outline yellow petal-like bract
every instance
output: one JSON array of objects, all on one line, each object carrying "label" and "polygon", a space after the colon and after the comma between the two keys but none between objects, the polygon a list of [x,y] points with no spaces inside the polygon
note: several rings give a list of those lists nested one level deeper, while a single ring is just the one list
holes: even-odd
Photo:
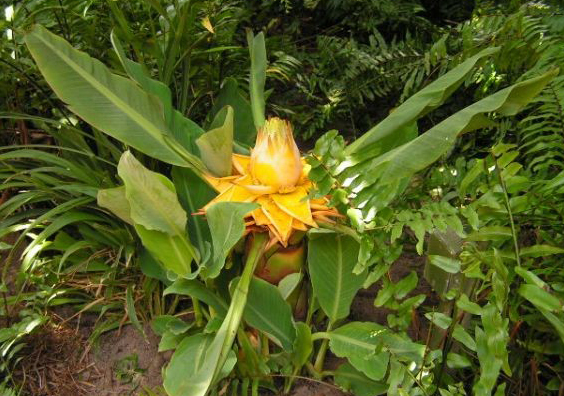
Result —
[{"label": "yellow petal-like bract", "polygon": [[331,221],[331,217],[341,216],[335,209],[328,206],[329,200],[325,198],[309,200],[307,196],[313,184],[308,178],[309,167],[301,157],[292,135],[292,129],[289,122],[276,118],[270,118],[258,132],[256,144],[250,157],[236,154],[232,157],[233,176],[221,178],[205,176],[209,183],[220,194],[199,211],[203,215],[211,205],[217,202],[257,202],[261,207],[249,213],[246,219],[247,230],[268,229],[272,239],[286,246],[290,237],[295,230],[305,231],[310,227],[317,227],[316,219],[324,221]]}]

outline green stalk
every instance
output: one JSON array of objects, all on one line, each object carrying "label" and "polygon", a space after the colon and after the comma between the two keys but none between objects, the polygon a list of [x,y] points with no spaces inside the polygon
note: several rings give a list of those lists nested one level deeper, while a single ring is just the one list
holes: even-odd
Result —
[{"label": "green stalk", "polygon": [[[320,347],[318,351],[314,365],[314,369],[320,374],[323,370],[323,366],[325,358],[326,353],[328,348],[329,339],[328,338],[324,338]],[[331,331],[333,324],[332,322],[329,322],[326,332],[321,333],[326,335],[327,333]],[[313,335],[312,338],[313,340]]]},{"label": "green stalk", "polygon": [[261,351],[263,356],[268,357],[269,355],[269,342],[268,338],[265,333],[260,332],[261,342]]},{"label": "green stalk", "polygon": [[338,233],[342,233],[350,236],[354,238],[357,242],[361,242],[361,238],[359,234],[352,228],[342,224],[334,223],[330,223],[326,222],[318,221],[318,224],[321,228],[325,228],[334,231]]},{"label": "green stalk", "polygon": [[499,179],[500,184],[502,188],[506,209],[508,213],[512,232],[512,236],[514,245],[515,255],[516,262],[518,267],[521,267],[521,264],[519,250],[518,237],[512,212],[511,208],[508,194],[506,186],[505,181],[502,176],[502,171],[500,168],[497,160],[494,155],[494,160],[496,167]]},{"label": "green stalk", "polygon": [[196,325],[198,327],[202,327],[204,323],[203,319],[203,315],[201,306],[198,299],[192,298],[192,303]]},{"label": "green stalk", "polygon": [[222,347],[219,355],[218,362],[215,367],[215,371],[213,377],[215,379],[223,367],[230,351],[243,315],[246,304],[250,283],[259,260],[263,253],[268,241],[268,234],[264,233],[255,233],[253,240],[244,268],[242,275],[234,292],[230,306],[224,321],[226,328],[221,327],[218,333],[225,331],[226,335],[222,343]]}]

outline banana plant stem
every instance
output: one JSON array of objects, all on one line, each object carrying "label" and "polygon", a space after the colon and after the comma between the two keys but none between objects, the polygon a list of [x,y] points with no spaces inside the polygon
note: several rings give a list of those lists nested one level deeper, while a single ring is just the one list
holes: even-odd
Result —
[{"label": "banana plant stem", "polygon": [[[314,365],[314,368],[316,372],[321,373],[323,370],[323,366],[325,358],[326,353],[328,348],[329,338],[324,338],[326,339],[323,339],[322,343],[318,351]],[[333,323],[329,322],[326,333],[327,332],[329,332],[332,328]]]},{"label": "banana plant stem", "polygon": [[213,377],[215,379],[223,366],[232,347],[233,342],[242,318],[247,299],[248,291],[253,275],[259,260],[263,253],[268,241],[268,235],[264,233],[255,233],[252,245],[247,257],[241,277],[233,294],[231,304],[226,316],[224,323],[220,328],[220,332],[224,329],[227,335],[223,343]]}]

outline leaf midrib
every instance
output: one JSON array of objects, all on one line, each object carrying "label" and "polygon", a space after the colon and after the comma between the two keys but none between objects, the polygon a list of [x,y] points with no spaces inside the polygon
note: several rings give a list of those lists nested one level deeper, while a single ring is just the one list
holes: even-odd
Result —
[{"label": "leaf midrib", "polygon": [[344,343],[346,343],[354,345],[359,347],[365,349],[370,352],[374,351],[376,347],[377,346],[366,342],[360,341],[354,338],[336,333],[332,332],[328,334],[331,341],[332,340],[336,339]]},{"label": "leaf midrib", "polygon": [[65,63],[75,71],[88,83],[105,97],[107,97],[109,101],[113,103],[138,125],[145,130],[157,140],[162,142],[162,134],[161,130],[121,99],[105,86],[82,69],[83,68],[70,58],[60,51],[40,35],[36,33],[33,35],[43,43]]},{"label": "leaf midrib", "polygon": [[342,273],[343,269],[342,268],[343,264],[342,259],[342,242],[339,236],[336,238],[337,242],[337,275],[335,293],[335,302],[332,311],[332,315],[329,315],[332,321],[336,321],[339,308],[339,302],[341,301],[342,285]]}]

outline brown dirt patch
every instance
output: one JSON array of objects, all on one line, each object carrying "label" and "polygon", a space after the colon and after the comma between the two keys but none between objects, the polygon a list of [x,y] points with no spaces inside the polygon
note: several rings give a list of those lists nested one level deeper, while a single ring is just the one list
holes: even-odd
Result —
[{"label": "brown dirt patch", "polygon": [[21,352],[22,359],[14,371],[13,376],[17,383],[23,384],[24,394],[36,396],[83,396],[88,392],[89,384],[82,381],[81,375],[89,366],[86,361],[81,361],[81,352],[85,341],[72,330],[64,327],[47,325],[40,330],[26,337],[25,341],[26,345]]},{"label": "brown dirt patch", "polygon": [[304,381],[295,386],[293,391],[289,396],[347,396],[351,394],[344,393],[337,388],[332,386],[316,383],[309,381]]},{"label": "brown dirt patch", "polygon": [[89,354],[88,359],[94,363],[93,369],[86,373],[89,381],[93,386],[92,391],[86,396],[95,396],[136,395],[145,388],[154,389],[162,384],[162,378],[161,373],[163,365],[167,363],[170,354],[158,352],[159,337],[154,334],[148,325],[144,327],[146,338],[132,326],[126,326],[119,330],[109,332],[103,335]]}]

